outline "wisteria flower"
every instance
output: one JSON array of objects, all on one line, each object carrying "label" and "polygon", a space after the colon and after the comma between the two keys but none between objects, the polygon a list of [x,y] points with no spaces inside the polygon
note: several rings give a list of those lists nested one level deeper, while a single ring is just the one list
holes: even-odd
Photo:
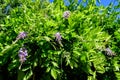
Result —
[{"label": "wisteria flower", "polygon": [[20,70],[21,68],[21,67],[23,63],[24,62],[28,59],[25,58],[28,56],[28,52],[27,52],[26,48],[20,48],[18,55],[19,56],[19,60],[21,64],[19,67]]},{"label": "wisteria flower", "polygon": [[22,39],[24,39],[27,35],[27,33],[25,32],[20,32],[18,36],[17,35],[17,40]]},{"label": "wisteria flower", "polygon": [[58,31],[55,35],[56,41],[63,47],[62,43],[61,42],[62,38],[59,32]]},{"label": "wisteria flower", "polygon": [[115,56],[115,55],[110,48],[106,47],[108,48],[105,49],[106,55],[111,56]]},{"label": "wisteria flower", "polygon": [[70,15],[70,11],[66,11],[63,13],[63,17],[66,19],[68,19],[68,18]]},{"label": "wisteria flower", "polygon": [[55,35],[56,41],[58,41],[58,42],[62,40],[62,38],[59,32],[58,31]]}]

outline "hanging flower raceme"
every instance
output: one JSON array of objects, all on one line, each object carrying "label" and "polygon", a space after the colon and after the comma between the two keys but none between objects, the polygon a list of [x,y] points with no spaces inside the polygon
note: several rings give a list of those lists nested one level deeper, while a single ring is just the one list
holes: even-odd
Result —
[{"label": "hanging flower raceme", "polygon": [[62,46],[63,46],[61,42],[62,38],[59,32],[58,31],[55,35],[56,41]]},{"label": "hanging flower raceme", "polygon": [[20,32],[16,39],[13,43],[14,45],[18,40],[23,39],[27,36],[27,33],[25,32]]},{"label": "hanging flower raceme", "polygon": [[56,41],[58,41],[58,42],[62,40],[62,38],[59,32],[58,31],[55,35]]},{"label": "hanging flower raceme", "polygon": [[20,32],[19,35],[18,35],[16,40],[23,39],[27,36],[27,33],[25,32]]},{"label": "hanging flower raceme", "polygon": [[115,52],[114,54],[112,51],[108,46],[105,50],[106,55],[111,56],[115,56]]},{"label": "hanging flower raceme", "polygon": [[63,13],[63,17],[66,19],[68,19],[70,15],[70,11],[66,11]]},{"label": "hanging flower raceme", "polygon": [[19,69],[21,69],[21,67],[24,61],[25,63],[26,59],[27,55],[28,57],[27,49],[23,47],[24,48],[20,48],[18,55],[19,56],[19,60],[21,64],[20,63]]}]

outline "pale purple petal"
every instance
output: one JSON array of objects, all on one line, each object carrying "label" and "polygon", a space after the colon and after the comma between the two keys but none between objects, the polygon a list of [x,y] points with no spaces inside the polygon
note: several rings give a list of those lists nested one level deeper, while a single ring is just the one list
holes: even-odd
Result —
[{"label": "pale purple petal", "polygon": [[24,48],[20,48],[18,56],[19,56],[20,62],[25,62],[26,60],[26,56],[28,56],[27,50]]},{"label": "pale purple petal", "polygon": [[105,51],[106,51],[106,55],[110,56],[114,56],[115,55],[110,48],[106,48]]},{"label": "pale purple petal", "polygon": [[62,38],[59,32],[58,31],[55,35],[56,39],[56,41],[61,41],[62,39]]},{"label": "pale purple petal", "polygon": [[18,36],[17,35],[17,39],[24,39],[27,35],[27,33],[25,32],[20,32]]},{"label": "pale purple petal", "polygon": [[70,15],[70,11],[66,11],[63,13],[63,16],[66,20]]}]

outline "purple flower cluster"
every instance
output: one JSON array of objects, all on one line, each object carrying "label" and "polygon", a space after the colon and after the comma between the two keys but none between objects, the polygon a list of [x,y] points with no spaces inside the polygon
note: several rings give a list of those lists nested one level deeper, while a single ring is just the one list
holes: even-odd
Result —
[{"label": "purple flower cluster", "polygon": [[[21,67],[24,61],[25,63],[26,59],[27,55],[28,57],[27,49],[25,47],[21,47],[23,48],[20,48],[19,53],[18,51],[19,60],[21,64],[19,67],[20,70],[21,68]],[[27,35],[27,33],[25,32],[20,32],[15,41],[14,40],[14,44],[20,39],[24,39]]]},{"label": "purple flower cluster", "polygon": [[18,56],[19,56],[19,60],[21,64],[20,63],[19,69],[21,69],[21,67],[24,61],[25,62],[27,59],[26,58],[28,55],[26,48],[22,47],[24,48],[20,48]]},{"label": "purple flower cluster", "polygon": [[26,61],[26,58],[28,55],[26,48],[20,48],[18,56],[19,56],[19,61],[22,63]]},{"label": "purple flower cluster", "polygon": [[105,49],[106,55],[111,56],[115,56],[115,55],[110,48],[107,48]]},{"label": "purple flower cluster", "polygon": [[27,33],[25,32],[20,32],[18,36],[17,35],[17,40],[22,39],[24,39],[27,35]]},{"label": "purple flower cluster", "polygon": [[59,32],[58,31],[55,35],[56,40],[60,45],[60,46],[64,47],[63,46],[61,42],[62,38]]},{"label": "purple flower cluster", "polygon": [[56,41],[58,41],[58,42],[62,40],[62,38],[59,32],[58,31],[55,35]]},{"label": "purple flower cluster", "polygon": [[66,19],[68,19],[68,18],[70,15],[70,11],[66,11],[63,13],[63,17]]}]

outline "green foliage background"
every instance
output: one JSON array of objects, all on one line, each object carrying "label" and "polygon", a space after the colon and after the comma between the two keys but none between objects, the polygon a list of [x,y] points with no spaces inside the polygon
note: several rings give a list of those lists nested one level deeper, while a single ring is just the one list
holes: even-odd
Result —
[{"label": "green foliage background", "polygon": [[[1,0],[0,5],[0,62],[0,80],[57,80],[112,80],[120,80],[120,61],[119,57],[120,49],[120,36],[119,38],[120,30],[120,20],[118,17],[120,13],[116,10],[120,8],[120,4],[114,6],[111,2],[108,7],[100,6],[96,6],[96,0],[87,0],[87,5],[85,6],[82,4],[86,2],[86,0],[84,0],[78,5],[76,0],[73,2],[70,0],[71,4],[69,6],[65,6],[63,1],[58,0],[54,0],[54,2],[50,3],[46,0],[8,0]],[[23,44],[24,44],[28,51],[28,55],[27,60],[22,66],[20,71],[18,68],[20,64],[18,54],[19,49],[21,48]],[[20,40],[14,44],[14,42],[18,34],[23,31],[28,32],[28,36],[24,40]],[[113,52],[116,53],[116,56],[109,56],[105,55],[105,50],[107,44]],[[62,39],[62,45],[58,44],[55,40],[55,36],[54,35],[58,32],[60,32]],[[68,19],[63,18],[63,13],[66,11],[70,11],[70,15]],[[4,14],[4,10],[9,4],[11,7],[7,14]]]}]

